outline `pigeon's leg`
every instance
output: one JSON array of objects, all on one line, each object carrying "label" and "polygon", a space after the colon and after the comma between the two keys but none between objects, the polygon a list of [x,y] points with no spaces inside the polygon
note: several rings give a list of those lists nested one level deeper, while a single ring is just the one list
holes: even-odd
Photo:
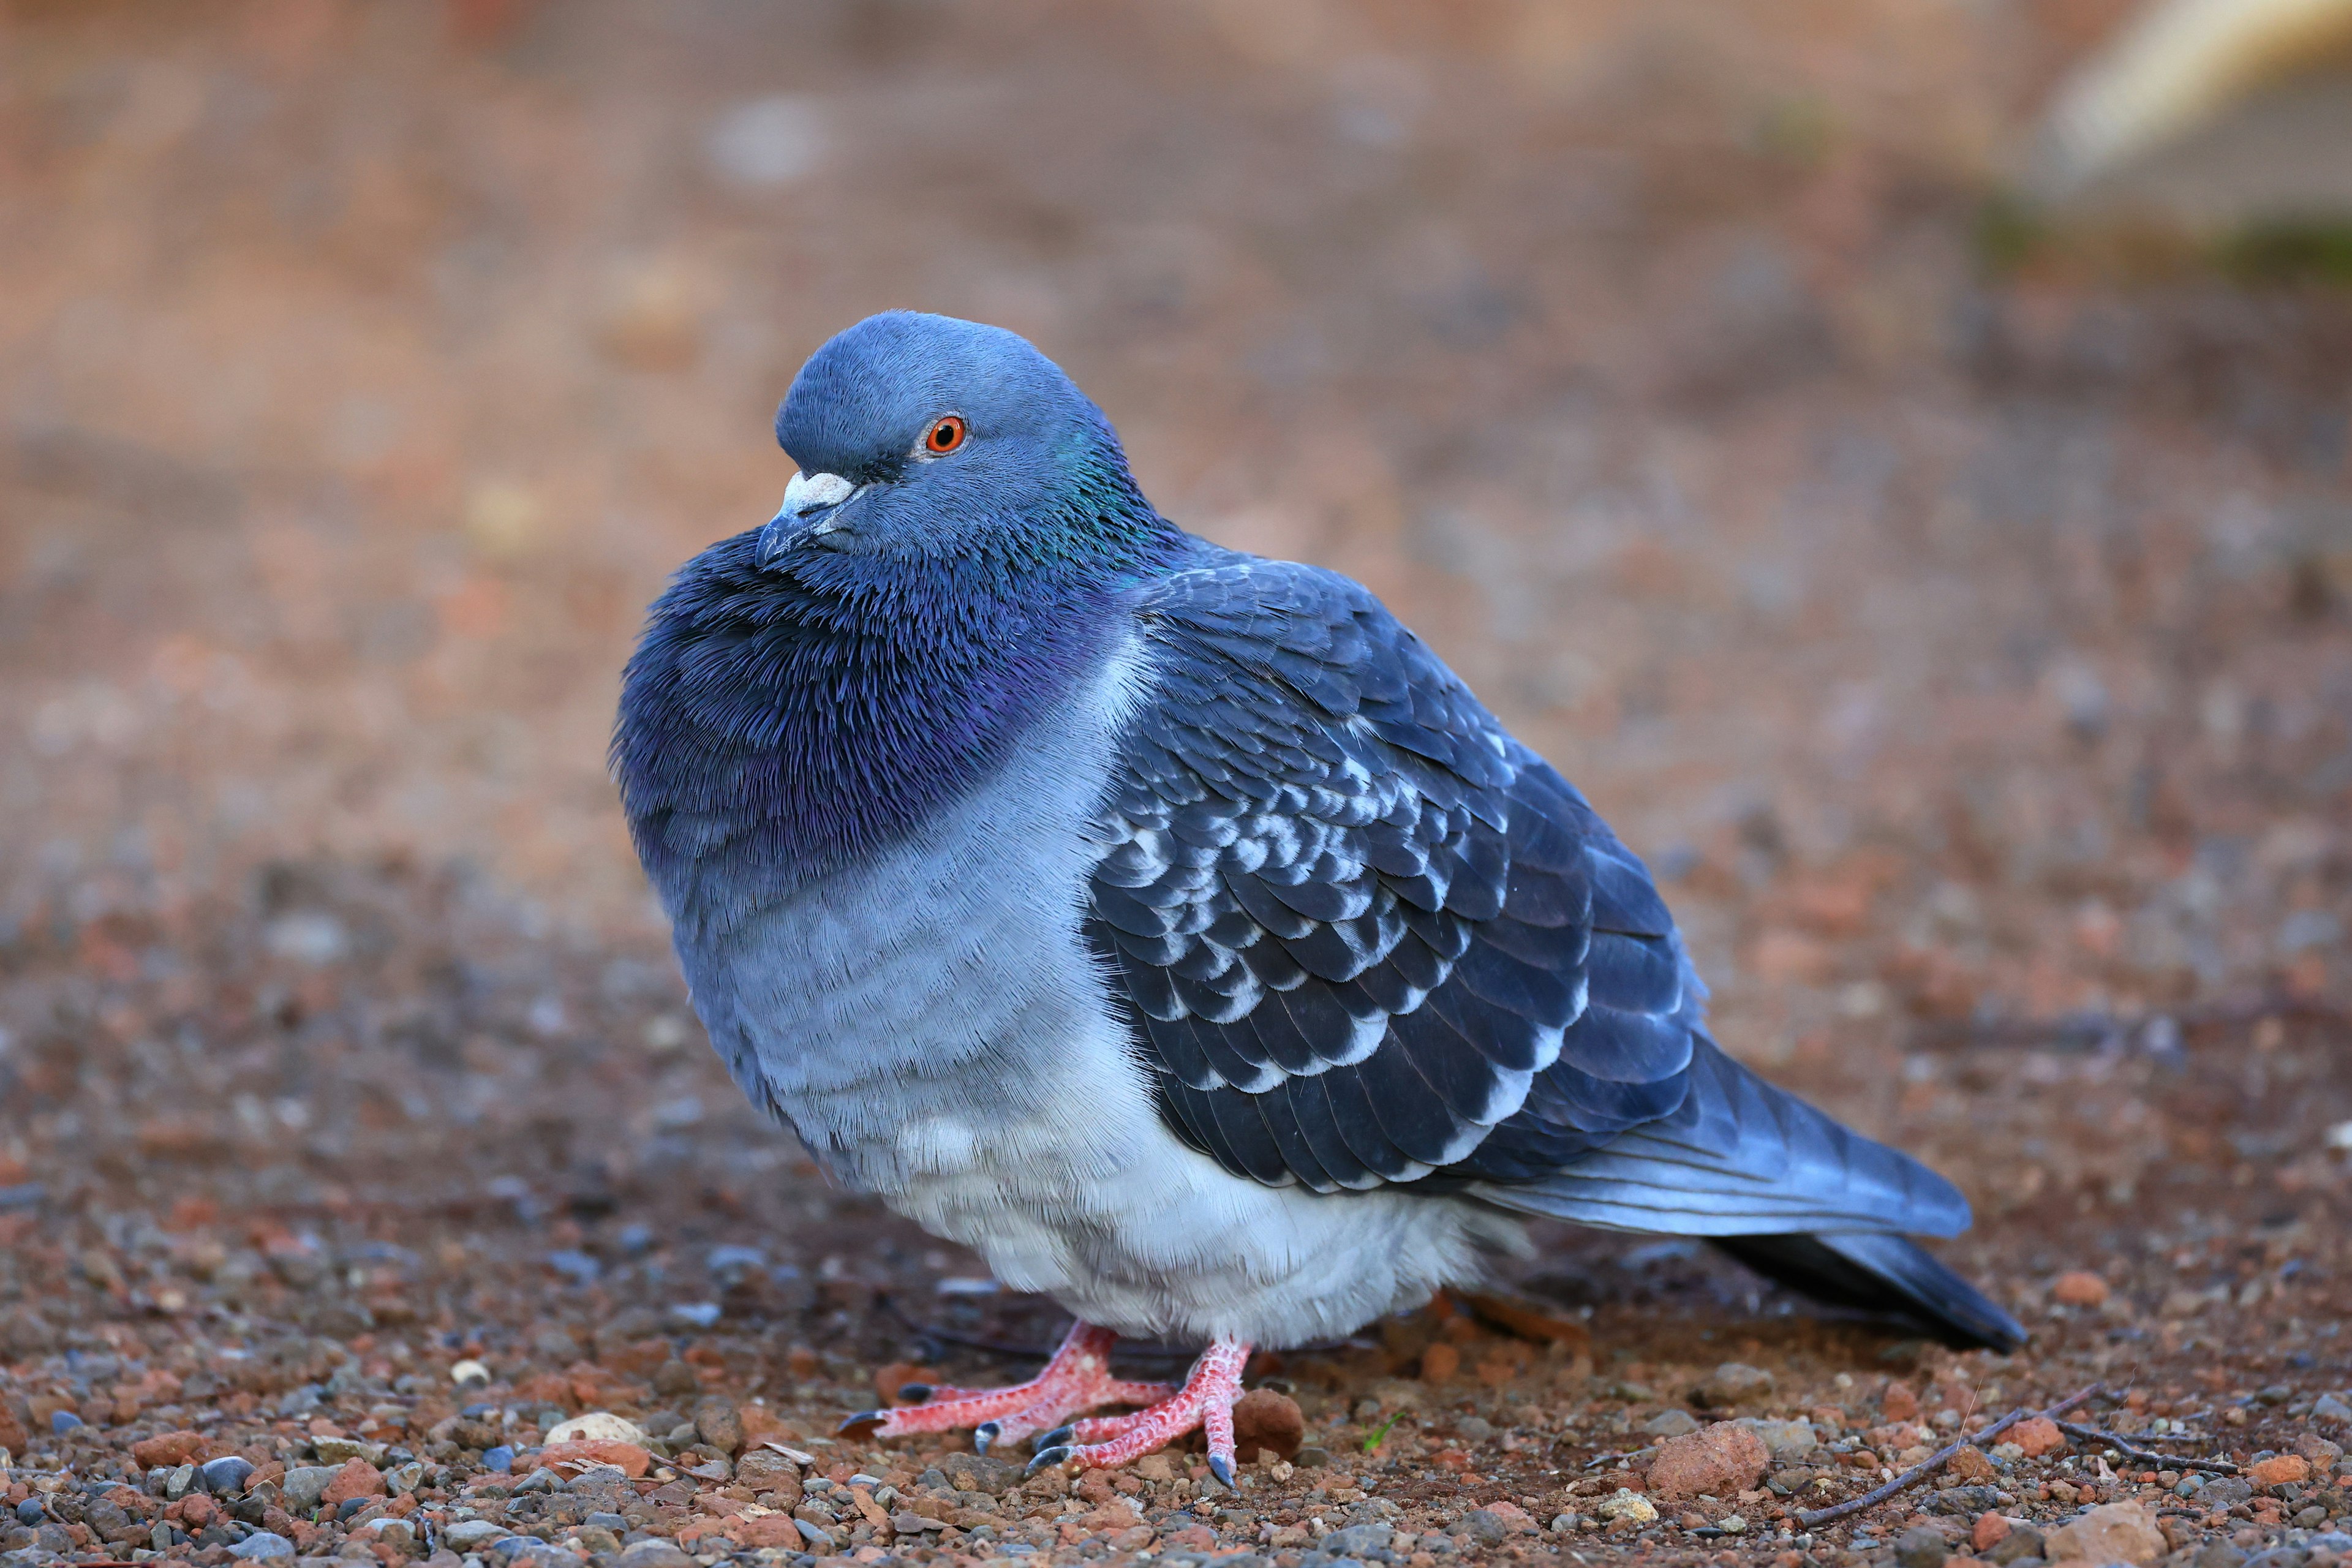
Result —
[{"label": "pigeon's leg", "polygon": [[1041,1447],[1029,1467],[1031,1472],[1053,1464],[1091,1468],[1120,1466],[1161,1447],[1198,1426],[1205,1428],[1210,1469],[1223,1484],[1232,1486],[1236,1458],[1232,1407],[1242,1393],[1240,1378],[1252,1347],[1231,1337],[1219,1337],[1197,1361],[1183,1385],[1171,1396],[1135,1415],[1084,1420],[1049,1436],[1066,1439]]},{"label": "pigeon's leg", "polygon": [[898,1392],[904,1396],[919,1392],[926,1403],[861,1413],[843,1423],[843,1431],[865,1425],[883,1437],[972,1428],[976,1448],[982,1452],[994,1444],[1015,1441],[1087,1410],[1116,1404],[1147,1405],[1168,1398],[1174,1391],[1168,1384],[1125,1381],[1110,1376],[1108,1352],[1115,1337],[1110,1331],[1080,1321],[1076,1323],[1038,1376],[1023,1384],[990,1390],[908,1384]]}]

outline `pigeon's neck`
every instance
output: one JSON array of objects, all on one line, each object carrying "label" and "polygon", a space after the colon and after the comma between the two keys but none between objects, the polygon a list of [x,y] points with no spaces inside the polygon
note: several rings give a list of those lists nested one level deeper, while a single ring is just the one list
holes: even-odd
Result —
[{"label": "pigeon's neck", "polygon": [[763,901],[898,845],[996,773],[1032,725],[1099,670],[1125,636],[1126,602],[1137,580],[1160,569],[1156,561],[1008,574],[966,561],[894,569],[886,576],[815,569],[779,574],[759,570],[753,534],[720,543],[689,566],[658,602],[625,678],[613,757],[633,835],[649,874],[675,912],[692,889],[727,881],[730,898]]}]

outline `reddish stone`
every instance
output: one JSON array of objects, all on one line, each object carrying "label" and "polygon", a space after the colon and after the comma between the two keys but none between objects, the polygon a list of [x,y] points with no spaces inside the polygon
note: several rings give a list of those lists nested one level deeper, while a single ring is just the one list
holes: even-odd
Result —
[{"label": "reddish stone", "polygon": [[2110,1287],[2101,1276],[2087,1270],[2073,1270],[2061,1275],[2053,1282],[2052,1294],[2054,1300],[2067,1305],[2095,1308],[2105,1304],[2110,1297]]},{"label": "reddish stone", "polygon": [[1691,1499],[1706,1494],[1722,1498],[1756,1487],[1770,1466],[1769,1449],[1753,1430],[1729,1423],[1718,1423],[1663,1443],[1647,1473],[1647,1489],[1654,1496],[1669,1499]]},{"label": "reddish stone", "polygon": [[1452,1345],[1441,1342],[1430,1345],[1422,1354],[1420,1374],[1423,1380],[1434,1383],[1448,1382],[1459,1373],[1461,1361],[1459,1351]]},{"label": "reddish stone", "polygon": [[1881,1397],[1882,1420],[1888,1424],[1912,1422],[1919,1416],[1921,1407],[1916,1393],[1906,1383],[1896,1381],[1889,1384]]},{"label": "reddish stone", "polygon": [[787,1548],[796,1552],[803,1550],[803,1540],[792,1518],[785,1513],[772,1513],[762,1516],[738,1520],[728,1533],[748,1548]]},{"label": "reddish stone", "polygon": [[1138,1525],[1139,1516],[1134,1507],[1121,1500],[1090,1510],[1074,1521],[1085,1535],[1122,1532]]},{"label": "reddish stone", "polygon": [[2247,1472],[2249,1478],[2258,1485],[2267,1487],[2303,1484],[2310,1479],[2311,1470],[2310,1462],[2300,1455],[2285,1454],[2260,1461],[2250,1467]]},{"label": "reddish stone", "polygon": [[1502,1521],[1507,1530],[1515,1533],[1535,1532],[1538,1528],[1535,1521],[1520,1506],[1507,1500],[1499,1500],[1481,1505],[1484,1511]]},{"label": "reddish stone", "polygon": [[2007,1441],[2013,1442],[2030,1458],[2038,1458],[2065,1447],[2066,1438],[2054,1422],[2045,1417],[2034,1416],[2021,1422],[2010,1428],[2005,1436]]},{"label": "reddish stone", "polygon": [[209,1495],[200,1492],[192,1492],[167,1507],[164,1517],[168,1520],[184,1525],[189,1533],[194,1533],[212,1523],[218,1512],[216,1505]]},{"label": "reddish stone", "polygon": [[740,1406],[739,1413],[743,1426],[747,1447],[753,1450],[771,1441],[779,1441],[790,1444],[802,1436],[798,1431],[777,1416],[774,1412],[765,1405],[751,1404]]},{"label": "reddish stone", "polygon": [[1300,1406],[1287,1396],[1263,1387],[1247,1392],[1232,1406],[1237,1453],[1245,1461],[1254,1459],[1261,1449],[1271,1450],[1284,1459],[1295,1458],[1304,1440],[1304,1418]]},{"label": "reddish stone", "polygon": [[337,1470],[321,1494],[321,1501],[331,1508],[353,1498],[386,1496],[386,1484],[381,1472],[362,1459],[354,1457]]},{"label": "reddish stone", "polygon": [[1977,1519],[1970,1533],[1970,1545],[1979,1553],[1989,1552],[2011,1533],[2012,1526],[2007,1518],[1996,1511],[1987,1511]]},{"label": "reddish stone", "polygon": [[203,1453],[207,1441],[202,1434],[188,1429],[160,1433],[132,1445],[132,1457],[142,1468],[173,1468],[193,1462]]},{"label": "reddish stone", "polygon": [[575,1473],[595,1464],[616,1467],[633,1479],[645,1476],[651,1467],[651,1455],[645,1447],[621,1441],[589,1439],[547,1445],[532,1455],[523,1469],[555,1467],[564,1473]]},{"label": "reddish stone", "polygon": [[2091,1564],[2131,1563],[2152,1568],[2169,1550],[2155,1512],[2137,1503],[2116,1503],[2100,1506],[2048,1532],[2045,1553],[2052,1563],[2078,1559]]},{"label": "reddish stone", "polygon": [[1998,1473],[1989,1458],[1973,1444],[1961,1447],[1948,1463],[1948,1471],[1969,1485],[1991,1482]]}]

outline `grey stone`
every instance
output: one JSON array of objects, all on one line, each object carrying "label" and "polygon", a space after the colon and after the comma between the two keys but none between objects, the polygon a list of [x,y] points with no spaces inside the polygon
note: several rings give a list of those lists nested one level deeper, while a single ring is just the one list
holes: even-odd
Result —
[{"label": "grey stone", "polygon": [[2245,1553],[2227,1541],[2216,1539],[2209,1542],[2200,1548],[2194,1559],[2195,1568],[2241,1568],[2246,1559]]},{"label": "grey stone", "polygon": [[1945,1558],[1951,1554],[1949,1542],[1942,1532],[1928,1527],[1919,1527],[1904,1531],[1895,1544],[1895,1556],[1899,1568],[1941,1568]]},{"label": "grey stone", "polygon": [[205,1462],[197,1470],[198,1482],[207,1491],[216,1495],[233,1495],[242,1491],[246,1479],[254,1473],[256,1467],[239,1455],[227,1455]]},{"label": "grey stone", "polygon": [[1687,1411],[1677,1408],[1664,1411],[1642,1425],[1639,1429],[1644,1434],[1663,1437],[1673,1437],[1685,1435],[1698,1430],[1702,1424]]},{"label": "grey stone", "polygon": [[260,1561],[275,1559],[293,1559],[297,1554],[295,1545],[287,1538],[267,1531],[257,1531],[228,1549],[232,1556],[249,1561]]},{"label": "grey stone", "polygon": [[2250,1500],[2253,1494],[2252,1483],[2242,1477],[2226,1477],[2210,1482],[2198,1493],[2201,1505],[2210,1508],[2229,1508]]},{"label": "grey stone", "polygon": [[1820,1447],[1818,1436],[1809,1420],[1769,1420],[1749,1417],[1741,1419],[1735,1424],[1753,1431],[1766,1445],[1776,1463],[1786,1464],[1801,1458]]},{"label": "grey stone", "polygon": [[622,1551],[618,1560],[624,1568],[692,1568],[693,1560],[668,1540],[649,1539],[630,1544]]},{"label": "grey stone", "polygon": [[318,1508],[324,1490],[335,1475],[335,1468],[324,1466],[302,1466],[290,1468],[287,1471],[282,1483],[285,1500],[290,1511],[308,1512]]},{"label": "grey stone", "polygon": [[2309,1560],[2309,1554],[2306,1551],[2292,1546],[2281,1546],[2263,1552],[2249,1559],[2245,1568],[2303,1568]]},{"label": "grey stone", "polygon": [[459,1521],[451,1525],[442,1532],[444,1541],[461,1551],[468,1551],[492,1541],[504,1538],[512,1532],[506,1525],[487,1520],[477,1519]]},{"label": "grey stone", "polygon": [[1709,1407],[1717,1407],[1758,1400],[1771,1393],[1774,1387],[1773,1376],[1763,1369],[1738,1363],[1724,1363],[1690,1392],[1693,1402]]},{"label": "grey stone", "polygon": [[1318,1549],[1326,1553],[1355,1555],[1387,1550],[1394,1533],[1393,1527],[1385,1523],[1370,1523],[1352,1526],[1332,1531],[1318,1543]]},{"label": "grey stone", "polygon": [[[1450,1532],[1459,1536],[1466,1536],[1486,1544],[1498,1543],[1510,1534],[1509,1525],[1503,1516],[1486,1509],[1470,1510]],[[1940,1557],[1935,1568],[1941,1568]]]},{"label": "grey stone", "polygon": [[960,1491],[975,1491],[1000,1497],[1023,1479],[1024,1467],[977,1454],[955,1453],[945,1456],[939,1466],[950,1484]]}]

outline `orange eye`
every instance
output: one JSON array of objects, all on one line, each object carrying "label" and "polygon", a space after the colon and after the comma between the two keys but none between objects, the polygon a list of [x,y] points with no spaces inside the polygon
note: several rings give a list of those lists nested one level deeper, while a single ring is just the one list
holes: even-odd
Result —
[{"label": "orange eye", "polygon": [[934,455],[944,455],[958,449],[965,440],[968,431],[965,420],[957,415],[941,416],[929,429],[924,440],[925,449]]}]

